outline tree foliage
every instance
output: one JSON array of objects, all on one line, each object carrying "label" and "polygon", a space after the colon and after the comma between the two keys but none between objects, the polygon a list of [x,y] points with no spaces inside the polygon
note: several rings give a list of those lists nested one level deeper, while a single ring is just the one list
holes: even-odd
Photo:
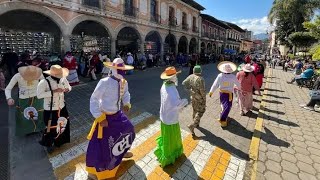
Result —
[{"label": "tree foliage", "polygon": [[293,45],[299,48],[304,48],[305,50],[311,46],[318,41],[317,40],[310,32],[296,32],[291,34],[290,34],[288,38],[289,42]]},{"label": "tree foliage", "polygon": [[320,44],[316,44],[318,45],[312,46],[314,47],[310,49],[309,53],[312,54],[312,59],[315,60],[320,60]]},{"label": "tree foliage", "polygon": [[315,20],[314,22],[310,22],[310,21],[303,23],[304,27],[311,32],[311,34],[319,40],[320,40],[320,16],[318,15]]}]

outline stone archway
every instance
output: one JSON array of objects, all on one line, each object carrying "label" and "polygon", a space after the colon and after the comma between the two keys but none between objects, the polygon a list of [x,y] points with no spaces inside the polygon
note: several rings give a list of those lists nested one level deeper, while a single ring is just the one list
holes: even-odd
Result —
[{"label": "stone archway", "polygon": [[189,45],[189,52],[190,54],[197,53],[197,49],[198,45],[197,44],[197,40],[195,38],[191,38]]},{"label": "stone archway", "polygon": [[139,51],[141,47],[141,37],[139,32],[135,28],[128,26],[126,27],[124,27],[118,32],[116,42],[116,50],[122,55],[128,53],[128,52],[135,53]]},{"label": "stone archway", "polygon": [[176,47],[177,41],[176,43],[176,38],[173,34],[169,33],[166,37],[165,39],[164,50],[165,53],[175,53],[176,51]]},{"label": "stone archway", "polygon": [[202,42],[200,46],[201,48],[201,54],[207,53],[206,52],[206,46],[205,42]]},{"label": "stone archway", "polygon": [[211,54],[212,52],[212,45],[213,44],[209,43],[207,45],[207,53]]},{"label": "stone archway", "polygon": [[212,49],[213,53],[216,54],[217,54],[217,45],[214,43],[213,42]]},{"label": "stone archway", "polygon": [[145,52],[152,53],[152,54],[156,54],[161,53],[161,45],[162,39],[160,34],[158,33],[160,32],[154,31],[150,31],[146,36],[145,40],[145,44],[144,49],[145,47]]},{"label": "stone archway", "polygon": [[181,36],[183,37],[180,37],[178,47],[178,52],[181,53],[185,53],[183,54],[188,53],[188,40],[185,36]]}]

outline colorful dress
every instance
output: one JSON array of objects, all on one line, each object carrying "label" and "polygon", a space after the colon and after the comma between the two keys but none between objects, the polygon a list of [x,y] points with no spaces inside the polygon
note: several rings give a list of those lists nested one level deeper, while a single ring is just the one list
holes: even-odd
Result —
[{"label": "colorful dress", "polygon": [[227,123],[227,119],[230,111],[232,107],[233,95],[233,89],[235,85],[238,87],[240,87],[240,85],[235,75],[234,74],[230,74],[220,73],[215,80],[210,90],[210,93],[212,93],[217,89],[219,88],[220,92],[220,98],[221,108],[222,108],[219,121],[222,123],[220,124]]},{"label": "colorful dress", "polygon": [[66,56],[63,61],[63,67],[67,68],[69,70],[69,74],[67,78],[68,81],[71,86],[79,84],[79,81],[77,71],[78,67],[76,58],[73,56]]},{"label": "colorful dress", "polygon": [[186,99],[181,100],[177,90],[175,84],[168,81],[165,81],[161,88],[161,105],[160,109],[161,131],[161,135],[157,139],[157,147],[154,153],[158,159],[161,166],[164,167],[170,164],[173,164],[177,158],[181,156],[183,152],[183,148],[180,127],[178,119],[179,117],[179,110],[188,104]]},{"label": "colorful dress", "polygon": [[[125,106],[130,106],[130,94],[128,90],[128,84],[126,80],[122,79],[121,80],[111,76],[112,77],[107,77],[100,80],[93,93],[90,100],[90,111],[95,118],[96,118],[88,136],[89,142],[86,157],[86,169],[88,173],[96,175],[98,179],[103,179],[115,177],[118,168],[124,156],[130,148],[135,138],[134,127],[126,115],[122,112],[121,108],[122,104]],[[106,119],[108,122],[108,127],[102,127],[99,123]]]},{"label": "colorful dress", "polygon": [[[39,99],[44,99],[44,106],[43,104],[44,112],[44,122],[47,127],[49,120],[51,120],[50,127],[54,127],[58,125],[58,121],[60,117],[64,118],[68,121],[63,125],[64,131],[60,133],[58,133],[56,128],[52,128],[48,133],[46,133],[47,137],[42,139],[39,143],[43,146],[50,147],[54,146],[59,147],[64,144],[70,142],[70,126],[69,115],[66,106],[64,97],[64,93],[53,93],[52,91],[59,88],[63,89],[67,89],[71,92],[71,87],[66,78],[61,78],[60,80],[56,80],[49,76],[45,79],[41,80],[38,86],[37,91],[37,95]],[[52,103],[52,108],[51,106]]]},{"label": "colorful dress", "polygon": [[[12,77],[12,78],[6,88],[5,91],[6,98],[8,99],[12,98],[11,91],[18,82],[19,91],[18,100],[16,104],[17,109],[16,112],[16,133],[15,131],[16,136],[21,136],[29,134],[34,132],[38,132],[46,128],[43,122],[43,100],[38,99],[36,95],[37,87],[39,80],[35,80],[29,82],[23,79],[19,72]],[[39,77],[43,79],[43,76]]]}]

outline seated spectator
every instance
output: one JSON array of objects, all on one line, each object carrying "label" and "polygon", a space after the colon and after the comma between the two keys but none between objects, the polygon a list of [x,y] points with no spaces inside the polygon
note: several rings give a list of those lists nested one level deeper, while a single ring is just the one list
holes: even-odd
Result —
[{"label": "seated spectator", "polygon": [[296,81],[298,85],[302,85],[303,80],[308,79],[309,79],[314,75],[314,71],[312,66],[309,66],[308,69],[307,69],[302,73],[301,74],[296,76],[296,77],[292,79],[293,80],[287,83],[291,84],[295,81]]},{"label": "seated spectator", "polygon": [[[301,104],[300,107],[305,108],[305,109],[314,111],[315,105],[316,105],[320,106],[320,95],[315,97],[314,97],[310,99],[310,101],[306,104]],[[320,91],[320,77],[318,77],[314,85],[313,90],[314,91]]]}]

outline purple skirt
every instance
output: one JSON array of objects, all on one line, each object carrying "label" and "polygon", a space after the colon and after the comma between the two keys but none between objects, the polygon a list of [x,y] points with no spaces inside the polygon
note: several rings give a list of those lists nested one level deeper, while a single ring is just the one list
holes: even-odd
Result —
[{"label": "purple skirt", "polygon": [[125,154],[130,148],[135,138],[134,127],[125,114],[121,111],[120,111],[113,115],[107,115],[106,117],[108,121],[108,127],[103,127],[103,134],[102,139],[98,139],[98,126],[97,126],[91,139],[88,146],[86,157],[86,166],[95,168],[97,172],[99,172],[107,170],[111,170],[118,166],[121,162]]}]

